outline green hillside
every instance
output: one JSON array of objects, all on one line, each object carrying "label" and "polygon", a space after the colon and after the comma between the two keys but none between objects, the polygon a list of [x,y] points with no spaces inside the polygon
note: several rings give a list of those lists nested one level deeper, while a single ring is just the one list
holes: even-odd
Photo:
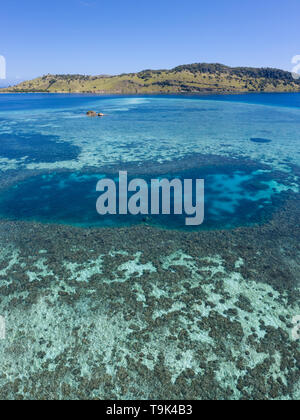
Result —
[{"label": "green hillside", "polygon": [[268,68],[247,68],[241,67],[233,68],[218,64],[192,64],[177,67],[171,70],[147,70],[137,73],[123,74],[116,76],[48,75],[4,89],[0,89],[0,92],[38,92],[81,93],[85,92],[92,93],[139,94],[154,93],[218,93],[241,92],[300,92],[300,80],[294,80],[291,73],[286,71]]}]

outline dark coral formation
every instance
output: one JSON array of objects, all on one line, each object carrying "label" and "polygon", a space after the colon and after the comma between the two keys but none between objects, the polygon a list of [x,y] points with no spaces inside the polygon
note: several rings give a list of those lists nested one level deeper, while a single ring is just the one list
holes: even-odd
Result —
[{"label": "dark coral formation", "polygon": [[72,159],[76,159],[80,152],[80,148],[72,144],[65,142],[60,142],[58,136],[45,135],[33,133],[29,135],[17,134],[0,134],[0,157],[5,158],[18,160],[20,159],[24,159],[28,162],[54,162]]},{"label": "dark coral formation", "polygon": [[8,253],[0,265],[1,311],[8,320],[7,342],[0,347],[5,360],[0,378],[0,398],[46,399],[141,398],[162,399],[261,399],[296,398],[299,378],[299,344],[290,337],[293,314],[299,307],[298,277],[299,273],[300,195],[291,193],[284,207],[264,226],[224,231],[187,233],[154,229],[146,226],[117,229],[77,229],[70,227],[18,222],[0,222],[1,249]]},{"label": "dark coral formation", "polygon": [[[0,370],[0,399],[268,399],[297,399],[299,395],[299,341],[292,339],[293,317],[299,314],[300,230],[300,194],[289,191],[271,219],[265,225],[227,230],[192,232],[156,229],[146,225],[120,228],[90,229],[16,221],[0,221],[0,313],[7,321],[7,339],[0,342],[0,356],[3,361]],[[6,186],[34,173],[6,173]],[[223,158],[197,156],[197,163],[225,164]],[[178,170],[178,161],[167,168],[156,163],[156,172]],[[278,174],[287,186],[291,183],[289,174]],[[183,159],[180,167],[189,169],[192,164],[190,159]],[[151,173],[155,167],[150,163],[140,170]],[[293,178],[300,175],[299,167],[293,167]],[[257,168],[255,163],[245,160],[245,164]]]},{"label": "dark coral formation", "polygon": [[255,143],[259,143],[264,144],[273,142],[271,141],[273,140],[263,138],[251,138],[250,140]]}]

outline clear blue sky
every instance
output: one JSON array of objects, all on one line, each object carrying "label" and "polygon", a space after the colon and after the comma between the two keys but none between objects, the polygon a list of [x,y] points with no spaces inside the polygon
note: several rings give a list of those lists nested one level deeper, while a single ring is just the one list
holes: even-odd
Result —
[{"label": "clear blue sky", "polygon": [[292,70],[291,57],[300,53],[300,0],[294,0],[163,0],[54,0],[46,1],[38,0],[2,0],[0,7],[0,55],[6,56],[8,79],[20,78],[25,79],[49,73],[113,74],[125,72],[132,72],[150,68],[171,68],[177,65],[198,62],[219,62],[234,66],[269,66]]}]

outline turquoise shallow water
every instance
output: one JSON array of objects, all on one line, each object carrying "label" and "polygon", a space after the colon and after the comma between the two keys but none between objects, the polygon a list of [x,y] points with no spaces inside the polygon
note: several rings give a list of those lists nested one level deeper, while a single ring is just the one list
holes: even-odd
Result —
[{"label": "turquoise shallow water", "polygon": [[[115,164],[117,176],[119,165],[131,164],[131,178],[148,161],[162,163],[198,154],[240,159],[240,168],[230,168],[231,163],[211,175],[209,169],[196,170],[186,177],[205,179],[207,196],[205,227],[228,227],[265,221],[276,195],[286,191],[291,187],[295,192],[298,188],[298,180],[293,178],[292,164],[300,164],[299,140],[300,118],[300,94],[265,94],[192,97],[188,96],[149,96],[141,97],[66,95],[18,94],[20,95],[0,95],[0,170],[4,173],[10,170],[26,172],[30,170],[52,171],[54,177],[47,175],[33,178],[0,195],[0,212],[4,218],[73,224],[84,226],[116,226],[141,222],[142,218],[99,218],[95,211],[97,175],[81,180],[76,174],[81,171]],[[268,164],[271,171],[276,170],[291,173],[290,186],[281,184],[280,175],[273,179],[269,174],[265,183],[253,188],[250,181],[256,182],[255,168],[242,173],[244,159],[253,159],[259,164]],[[179,228],[182,224],[180,218],[170,217],[166,218],[152,218],[149,223]],[[106,113],[105,118],[87,118],[85,112],[91,109]],[[73,175],[55,173],[66,169],[73,171]],[[183,174],[179,171],[176,175],[183,178]]]},{"label": "turquoise shallow water", "polygon": [[[265,94],[192,97],[173,96],[119,97],[72,95],[19,94],[19,95],[0,95],[0,158],[0,169],[5,170],[14,168],[39,169],[49,169],[66,168],[79,170],[86,166],[96,166],[120,162],[166,161],[193,153],[217,154],[223,156],[237,155],[269,163],[274,167],[286,169],[287,163],[300,164],[299,140],[300,116],[300,94]],[[106,118],[86,118],[85,112],[91,109],[107,114]],[[257,138],[267,139],[267,143],[257,143],[250,140]]]}]

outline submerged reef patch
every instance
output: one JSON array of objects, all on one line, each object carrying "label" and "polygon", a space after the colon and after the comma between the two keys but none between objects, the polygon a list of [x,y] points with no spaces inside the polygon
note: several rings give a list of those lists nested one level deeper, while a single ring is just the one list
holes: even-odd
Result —
[{"label": "submerged reef patch", "polygon": [[26,163],[39,162],[51,162],[71,160],[77,158],[80,152],[80,148],[79,147],[69,143],[60,141],[59,136],[49,135],[45,135],[33,133],[27,133],[25,134],[0,134],[0,157],[12,160],[21,160]]},{"label": "submerged reef patch", "polygon": [[0,256],[0,313],[6,320],[7,329],[6,340],[0,342],[0,398],[43,399],[299,399],[299,343],[292,338],[293,318],[300,313],[299,266],[300,257],[299,194],[290,194],[290,198],[267,225],[226,231],[187,232],[160,230],[144,226],[116,229],[77,229],[72,227],[19,222],[0,222],[1,251]]},{"label": "submerged reef patch", "polygon": [[254,143],[272,143],[272,140],[268,139],[264,139],[259,137],[252,137],[250,140]]},{"label": "submerged reef patch", "polygon": [[264,138],[251,138],[250,140],[255,143],[271,143],[272,141],[272,140]]}]

